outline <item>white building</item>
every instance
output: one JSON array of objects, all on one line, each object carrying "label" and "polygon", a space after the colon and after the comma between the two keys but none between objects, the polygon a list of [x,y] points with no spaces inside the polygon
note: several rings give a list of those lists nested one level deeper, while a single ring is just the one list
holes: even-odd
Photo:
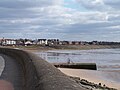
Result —
[{"label": "white building", "polygon": [[48,44],[48,40],[46,39],[38,39],[38,40],[37,44],[40,45],[47,45]]},{"label": "white building", "polygon": [[25,47],[26,46],[34,44],[30,41],[26,41],[25,43]]},{"label": "white building", "polygon": [[16,40],[10,39],[3,39],[2,41],[2,45],[16,45]]}]

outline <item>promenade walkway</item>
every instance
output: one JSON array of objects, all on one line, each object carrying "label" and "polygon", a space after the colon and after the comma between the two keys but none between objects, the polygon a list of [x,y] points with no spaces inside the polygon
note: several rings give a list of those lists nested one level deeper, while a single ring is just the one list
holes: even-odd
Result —
[{"label": "promenade walkway", "polygon": [[8,87],[9,89],[10,90],[13,90],[14,87],[14,90],[19,90],[23,90],[24,86],[24,80],[22,71],[20,65],[15,61],[16,60],[10,57],[5,55],[0,55],[4,58],[5,62],[5,67],[0,77],[0,81],[1,79],[0,84],[4,84],[5,85],[1,85],[0,90],[9,90],[7,89]]},{"label": "promenade walkway", "polygon": [[1,74],[4,68],[4,60],[2,56],[0,54],[0,77],[1,75]]}]

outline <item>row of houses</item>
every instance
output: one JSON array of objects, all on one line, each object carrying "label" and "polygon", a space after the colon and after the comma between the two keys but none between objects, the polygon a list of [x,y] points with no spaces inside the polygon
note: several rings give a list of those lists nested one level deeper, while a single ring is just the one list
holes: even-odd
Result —
[{"label": "row of houses", "polygon": [[59,43],[59,39],[38,39],[34,40],[26,39],[6,39],[2,38],[4,39],[0,39],[0,45],[2,46],[6,46],[19,45],[26,45],[24,46],[33,45],[58,45]]},{"label": "row of houses", "polygon": [[16,45],[16,41],[12,39],[0,39],[0,44],[1,46],[10,45]]},{"label": "row of houses", "polygon": [[64,45],[120,45],[120,42],[114,42],[100,41],[93,41],[89,42],[85,41],[61,41],[61,44]]},{"label": "row of houses", "polygon": [[19,45],[26,45],[24,46],[33,45],[49,45],[47,46],[52,45],[113,45],[120,44],[120,42],[112,42],[98,41],[87,42],[85,41],[61,41],[58,39],[38,39],[34,40],[26,39],[6,39],[2,38],[4,39],[0,39],[0,45],[3,46]]}]

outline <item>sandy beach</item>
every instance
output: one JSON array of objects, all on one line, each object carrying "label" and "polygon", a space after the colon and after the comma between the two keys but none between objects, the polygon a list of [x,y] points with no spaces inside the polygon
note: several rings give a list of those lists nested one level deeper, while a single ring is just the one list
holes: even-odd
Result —
[{"label": "sandy beach", "polygon": [[71,69],[61,68],[57,68],[64,73],[69,76],[78,77],[80,77],[82,79],[88,80],[88,81],[96,83],[96,84],[101,83],[103,85],[104,84],[109,87],[118,89],[119,90],[120,90],[120,80],[119,79],[120,75],[120,71],[116,73],[112,71],[97,71],[89,70]]}]

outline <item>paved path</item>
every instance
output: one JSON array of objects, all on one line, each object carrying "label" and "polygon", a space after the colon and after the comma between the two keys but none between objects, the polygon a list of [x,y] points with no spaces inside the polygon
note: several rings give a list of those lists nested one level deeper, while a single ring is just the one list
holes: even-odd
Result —
[{"label": "paved path", "polygon": [[0,77],[1,75],[1,74],[4,69],[4,65],[5,63],[3,58],[0,54]]},{"label": "paved path", "polygon": [[[15,59],[14,61],[14,59],[10,57],[5,55],[0,55],[4,58],[5,62],[5,67],[3,72],[0,78],[2,80],[4,80],[4,84],[5,82],[10,82],[9,83],[10,86],[10,83],[14,88],[14,90],[24,90],[23,86],[24,88],[24,80],[22,70],[20,66],[16,61]],[[2,89],[5,90],[9,90],[7,89]],[[13,89],[8,89],[11,90]],[[1,80],[0,82],[1,84]],[[5,84],[8,84],[8,83],[7,83]]]}]

